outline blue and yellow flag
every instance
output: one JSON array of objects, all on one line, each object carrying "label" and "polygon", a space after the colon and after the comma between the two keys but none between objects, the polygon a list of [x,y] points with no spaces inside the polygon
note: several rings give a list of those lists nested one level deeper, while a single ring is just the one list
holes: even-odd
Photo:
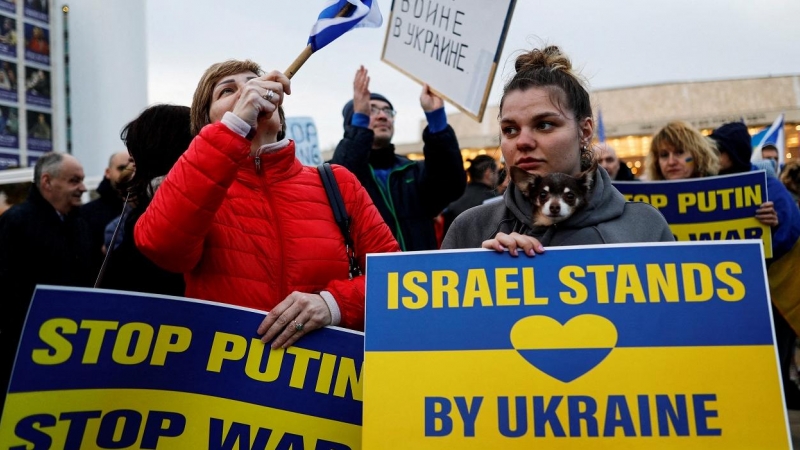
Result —
[{"label": "blue and yellow flag", "polygon": [[544,254],[532,258],[482,250],[369,255],[367,266],[368,293],[366,319],[363,445],[365,449],[400,448],[428,449],[627,448],[725,449],[734,448],[790,448],[789,434],[777,364],[761,243],[750,240],[730,242],[681,243],[548,248]]}]

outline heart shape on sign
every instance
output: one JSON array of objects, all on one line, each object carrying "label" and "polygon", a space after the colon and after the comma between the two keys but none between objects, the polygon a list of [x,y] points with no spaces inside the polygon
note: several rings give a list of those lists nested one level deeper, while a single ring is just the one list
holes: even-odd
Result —
[{"label": "heart shape on sign", "polygon": [[590,371],[604,360],[615,346],[618,338],[617,330],[612,322],[601,316],[588,314],[573,317],[563,325],[549,316],[531,316],[523,318],[516,322],[510,332],[511,343],[516,351],[530,364],[548,375],[565,383],[570,382]]}]

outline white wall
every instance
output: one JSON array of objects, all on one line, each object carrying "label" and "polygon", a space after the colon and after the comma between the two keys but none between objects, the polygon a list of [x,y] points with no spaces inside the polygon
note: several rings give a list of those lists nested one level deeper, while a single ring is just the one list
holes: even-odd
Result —
[{"label": "white wall", "polygon": [[63,6],[68,4],[71,106],[72,152],[83,164],[87,177],[102,176],[110,155],[125,148],[119,137],[122,127],[137,116],[147,105],[147,68],[145,0],[54,0],[51,9],[53,16],[52,45],[54,96],[54,108],[58,108],[58,121],[54,124],[56,150],[67,151],[63,37]]}]

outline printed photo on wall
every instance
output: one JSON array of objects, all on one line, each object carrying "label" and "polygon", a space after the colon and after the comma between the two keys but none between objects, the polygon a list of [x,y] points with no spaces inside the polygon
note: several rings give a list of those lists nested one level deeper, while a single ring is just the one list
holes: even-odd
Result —
[{"label": "printed photo on wall", "polygon": [[0,11],[11,12],[9,13],[15,14],[16,12],[16,0],[0,0]]},{"label": "printed photo on wall", "polygon": [[27,146],[29,150],[40,151],[51,151],[53,147],[52,142],[52,123],[51,114],[37,111],[27,110],[26,114],[28,130],[27,141]]},{"label": "printed photo on wall", "polygon": [[25,45],[25,58],[26,60],[48,65],[50,64],[49,41],[49,30],[40,26],[35,25],[28,23],[24,23]]},{"label": "printed photo on wall", "polygon": [[52,106],[51,93],[51,81],[50,72],[45,70],[26,66],[25,73],[26,103],[31,105],[35,105],[49,108]]},{"label": "printed photo on wall", "polygon": [[17,102],[19,98],[18,93],[17,70],[17,64],[9,61],[0,61],[0,100],[3,100],[11,102]]},{"label": "printed photo on wall", "polygon": [[20,155],[18,152],[14,152],[0,151],[0,170],[15,168],[20,167]]},{"label": "printed photo on wall", "polygon": [[15,57],[17,56],[17,35],[16,28],[17,26],[16,19],[0,15],[0,20],[2,21],[0,24],[0,55],[4,56]]},{"label": "printed photo on wall", "polygon": [[18,108],[12,106],[0,105],[0,147],[18,149],[19,147],[19,112]]},{"label": "printed photo on wall", "polygon": [[47,23],[49,21],[48,0],[25,0],[24,5],[24,13],[25,17],[27,17],[42,21]]}]

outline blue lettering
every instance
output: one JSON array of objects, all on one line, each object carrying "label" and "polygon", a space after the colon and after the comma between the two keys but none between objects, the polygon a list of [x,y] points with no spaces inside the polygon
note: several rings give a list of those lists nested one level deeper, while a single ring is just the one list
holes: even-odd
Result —
[{"label": "blue lettering", "polygon": [[[50,436],[39,429],[52,427],[56,425],[56,418],[48,414],[36,414],[21,419],[15,426],[15,432],[16,436],[33,444],[34,446],[32,450],[46,450],[51,448],[52,440]],[[20,445],[18,446],[10,447],[9,450],[26,450],[28,445]]]},{"label": "blue lettering", "polygon": [[231,426],[227,433],[223,437],[224,429],[224,421],[220,419],[210,418],[209,446],[209,450],[232,450],[238,440],[238,450],[265,449],[271,434],[272,430],[263,428],[259,428],[251,448],[250,441],[250,426],[242,423],[232,422]]},{"label": "blue lettering", "polygon": [[[594,399],[588,396],[568,396],[569,426],[571,437],[581,437],[581,420],[585,421],[587,430],[587,437],[598,437],[598,426],[596,418],[594,416],[597,410],[597,404]],[[581,408],[583,404],[585,408]]]},{"label": "blue lettering", "polygon": [[339,443],[321,439],[316,442],[315,450],[353,450],[349,446]]},{"label": "blue lettering", "polygon": [[565,437],[566,435],[557,415],[556,410],[564,396],[552,396],[550,403],[546,407],[544,397],[540,396],[533,396],[533,403],[534,437],[546,437],[546,431],[545,427],[549,422],[555,437]]},{"label": "blue lettering", "polygon": [[175,437],[180,436],[185,429],[186,423],[186,419],[183,415],[174,412],[156,411],[151,411],[148,415],[145,425],[142,439],[141,448],[149,450],[157,448],[158,440],[162,437]]},{"label": "blue lettering", "polygon": [[625,397],[621,395],[611,395],[608,397],[603,436],[616,436],[616,427],[622,427],[624,435],[628,437],[636,435],[630,410]]},{"label": "blue lettering", "polygon": [[475,437],[475,423],[483,398],[484,397],[474,397],[472,407],[471,409],[466,401],[466,397],[455,397],[455,402],[464,424],[464,436],[469,437]]},{"label": "blue lettering", "polygon": [[498,397],[498,424],[500,433],[506,437],[521,437],[527,433],[527,399],[523,396],[517,396],[515,399],[515,409],[516,425],[513,429],[510,423],[509,404],[509,397]]},{"label": "blue lettering", "polygon": [[[452,409],[452,405],[449,399],[442,397],[425,397],[425,436],[432,436],[436,437],[449,435],[452,431],[453,425],[452,420],[449,416]],[[441,427],[437,427],[437,421],[440,423]]]},{"label": "blue lettering", "polygon": [[304,450],[304,444],[303,437],[300,435],[289,433],[285,433],[282,437],[277,446],[275,450]]},{"label": "blue lettering", "polygon": [[649,397],[645,395],[638,395],[638,406],[640,430],[640,436],[647,437],[652,436],[652,427],[650,411],[650,404]]},{"label": "blue lettering", "polygon": [[656,395],[656,409],[659,431],[659,436],[670,436],[670,424],[671,422],[677,436],[689,436],[689,426],[686,400],[686,396],[682,394],[677,394],[675,400],[675,406],[674,408],[669,395]]},{"label": "blue lettering", "polygon": [[[142,416],[139,412],[132,410],[115,410],[106,414],[102,419],[96,440],[97,445],[102,448],[113,449],[131,447],[137,442],[138,432],[141,427],[142,420]],[[122,431],[118,440],[113,439],[115,432],[118,428],[120,420],[122,420]]]},{"label": "blue lettering", "polygon": [[718,412],[715,410],[707,410],[705,403],[707,401],[716,401],[716,394],[697,394],[692,396],[697,434],[699,436],[721,436],[721,429],[717,428],[708,428],[707,419],[710,418],[718,417]]}]

